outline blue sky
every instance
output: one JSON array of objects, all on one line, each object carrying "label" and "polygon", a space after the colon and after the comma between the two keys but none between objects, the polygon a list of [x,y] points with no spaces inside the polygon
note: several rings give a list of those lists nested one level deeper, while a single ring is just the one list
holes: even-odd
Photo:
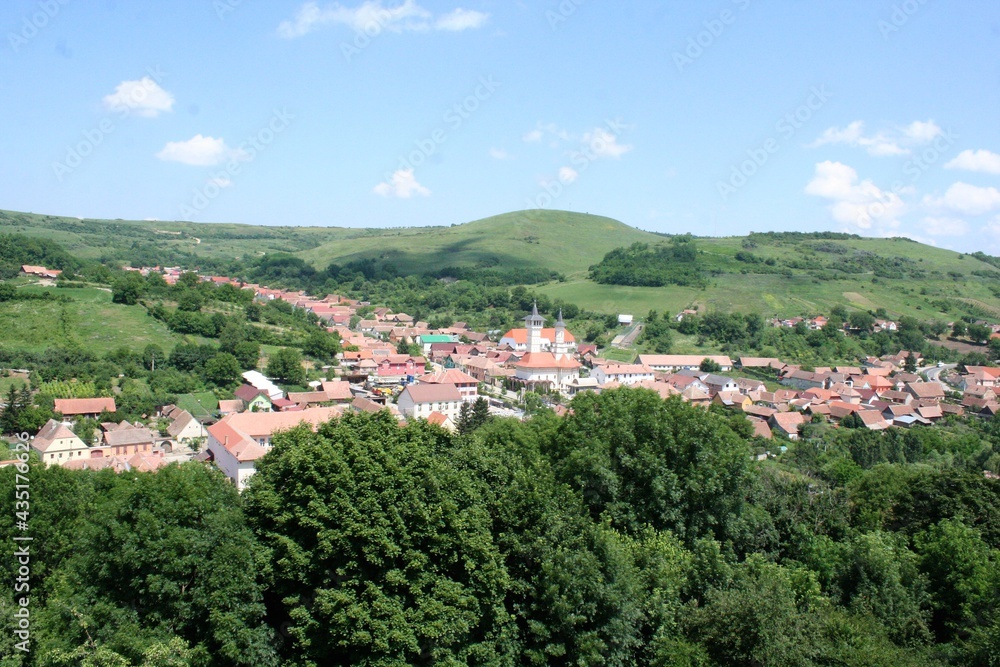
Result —
[{"label": "blue sky", "polygon": [[717,236],[772,230],[837,230],[872,236],[900,235],[958,250],[1000,253],[1000,5],[968,0],[651,2],[440,0],[309,2],[298,0],[5,0],[0,11],[0,208],[85,217],[380,227],[455,224],[514,210],[541,207],[603,214],[643,229]]}]

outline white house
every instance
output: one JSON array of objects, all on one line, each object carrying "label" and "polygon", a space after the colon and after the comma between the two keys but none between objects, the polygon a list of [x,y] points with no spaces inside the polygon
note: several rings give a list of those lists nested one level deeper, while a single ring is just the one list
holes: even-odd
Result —
[{"label": "white house", "polygon": [[315,427],[340,415],[341,407],[318,407],[299,411],[283,412],[249,412],[230,414],[208,428],[208,449],[217,465],[241,491],[245,488],[247,481],[255,472],[255,462],[271,449],[274,432],[290,429],[302,423]]},{"label": "white house", "polygon": [[623,385],[631,385],[646,381],[654,381],[654,371],[648,367],[641,364],[609,364],[595,367],[593,374],[599,384],[603,385],[609,382],[617,382]]},{"label": "white house", "polygon": [[49,465],[61,465],[69,461],[90,457],[90,448],[64,424],[51,418],[31,441],[31,447],[38,452],[43,462]]},{"label": "white house", "polygon": [[731,371],[733,367],[733,362],[728,356],[722,355],[639,355],[639,363],[647,366],[655,371],[698,370],[703,360],[707,358],[718,364],[723,372]]},{"label": "white house", "polygon": [[442,414],[454,421],[458,420],[460,409],[465,400],[455,384],[429,383],[421,382],[409,385],[397,396],[397,406],[402,415],[408,418],[419,418],[428,419],[432,413],[437,412]]},{"label": "white house", "polygon": [[183,410],[173,416],[173,420],[167,429],[168,434],[177,442],[188,443],[207,436],[207,432],[204,427],[192,414],[185,410]]}]

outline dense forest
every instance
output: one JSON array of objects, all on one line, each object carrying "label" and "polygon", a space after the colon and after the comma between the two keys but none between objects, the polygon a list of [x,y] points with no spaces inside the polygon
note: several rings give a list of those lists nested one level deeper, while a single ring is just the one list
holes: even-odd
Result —
[{"label": "dense forest", "polygon": [[[1000,422],[953,419],[948,425],[878,433],[811,422],[777,459],[757,461],[760,448],[743,416],[697,408],[641,389],[579,395],[566,418],[543,412],[529,422],[495,419],[458,436],[418,420],[402,427],[387,414],[348,414],[313,431],[301,427],[280,435],[241,496],[215,470],[194,462],[152,474],[73,471],[30,465],[31,653],[17,652],[11,595],[1,598],[0,665],[507,665],[997,665],[1000,645],[1000,483],[981,472],[1000,463]],[[1,469],[0,538],[14,545],[16,468]],[[14,581],[18,565],[9,554],[0,563],[4,580]]]},{"label": "dense forest", "polygon": [[603,284],[654,287],[672,285],[701,287],[707,284],[699,266],[697,246],[690,234],[673,237],[670,245],[663,245],[651,248],[648,244],[636,243],[628,247],[618,248],[606,254],[602,261],[590,267],[590,279]]}]

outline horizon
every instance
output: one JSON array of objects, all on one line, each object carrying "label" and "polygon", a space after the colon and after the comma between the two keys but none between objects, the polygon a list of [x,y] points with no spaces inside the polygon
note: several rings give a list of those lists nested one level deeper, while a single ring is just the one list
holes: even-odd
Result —
[{"label": "horizon", "polygon": [[992,56],[1000,30],[1000,6],[945,6],[920,0],[844,3],[835,13],[822,6],[730,0],[707,6],[666,7],[649,1],[623,7],[576,1],[504,4],[493,0],[435,0],[247,3],[240,0],[110,3],[95,6],[61,0],[14,0],[1,11],[5,54],[0,69],[16,101],[0,109],[3,125],[19,130],[0,137],[0,208],[66,217],[356,229],[444,227],[535,208],[601,215],[661,235],[694,232],[706,238],[744,236],[754,230],[853,233],[868,238],[899,236],[959,252],[981,250],[1000,256],[1000,130],[984,110],[997,107],[1000,77]]}]

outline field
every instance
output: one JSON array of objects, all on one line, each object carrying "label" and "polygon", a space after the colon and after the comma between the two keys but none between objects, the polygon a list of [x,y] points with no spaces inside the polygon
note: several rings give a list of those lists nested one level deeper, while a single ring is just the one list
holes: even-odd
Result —
[{"label": "field", "polygon": [[62,289],[27,286],[19,289],[26,291],[47,291],[57,295],[68,295],[73,301],[69,303],[44,300],[19,300],[0,303],[0,346],[12,349],[40,352],[53,346],[77,343],[85,349],[102,354],[122,346],[140,350],[148,344],[156,344],[168,352],[182,339],[168,330],[164,324],[149,317],[143,307],[112,304],[109,291],[97,289]]},{"label": "field", "polygon": [[176,405],[182,409],[186,410],[196,418],[206,418],[211,417],[218,408],[218,400],[212,392],[202,392],[193,394],[185,394],[178,396]]}]

